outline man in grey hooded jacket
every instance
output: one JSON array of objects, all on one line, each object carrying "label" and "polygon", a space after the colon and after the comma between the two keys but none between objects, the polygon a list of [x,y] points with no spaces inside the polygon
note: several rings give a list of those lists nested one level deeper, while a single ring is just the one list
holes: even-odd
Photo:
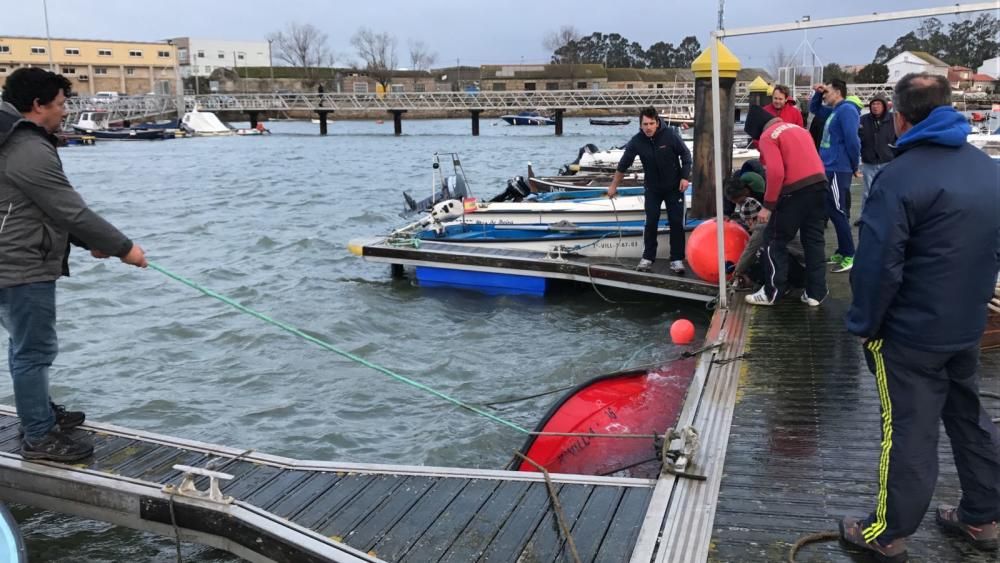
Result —
[{"label": "man in grey hooded jacket", "polygon": [[8,357],[18,415],[23,433],[21,453],[25,459],[43,459],[66,462],[85,458],[93,453],[92,445],[70,437],[66,432],[84,422],[84,414],[52,403],[49,394],[48,371],[57,354],[55,291],[55,280],[68,273],[69,246],[71,242],[88,249],[95,258],[118,257],[122,262],[141,267],[147,266],[143,250],[88,207],[66,178],[58,155],[54,135],[66,114],[65,101],[72,84],[63,76],[38,68],[22,68],[11,74],[5,82],[0,110],[0,323],[9,334]]}]

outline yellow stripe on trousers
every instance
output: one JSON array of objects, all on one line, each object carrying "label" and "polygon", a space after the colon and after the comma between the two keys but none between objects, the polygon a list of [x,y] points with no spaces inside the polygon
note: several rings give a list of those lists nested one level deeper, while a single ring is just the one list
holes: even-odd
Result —
[{"label": "yellow stripe on trousers", "polygon": [[881,455],[879,465],[879,489],[875,512],[875,520],[862,531],[865,541],[871,542],[884,532],[887,526],[886,515],[888,484],[889,462],[892,445],[892,413],[891,402],[888,389],[887,377],[882,349],[884,344],[883,338],[867,342],[867,347],[874,359],[876,382],[879,394],[882,413],[882,436]]}]

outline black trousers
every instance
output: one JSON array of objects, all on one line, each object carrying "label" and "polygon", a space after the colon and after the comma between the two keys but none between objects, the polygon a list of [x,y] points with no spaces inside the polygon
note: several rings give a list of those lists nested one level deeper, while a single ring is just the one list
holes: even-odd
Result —
[{"label": "black trousers", "polygon": [[658,226],[661,214],[661,206],[665,201],[670,235],[670,260],[684,260],[686,243],[684,219],[684,201],[683,194],[676,190],[672,193],[661,190],[648,189],[644,190],[645,214],[643,258],[648,260],[655,261],[658,247],[657,234]]},{"label": "black trousers", "polygon": [[826,204],[826,183],[822,182],[801,189],[781,197],[766,227],[762,258],[765,272],[764,287],[767,294],[771,299],[776,299],[785,293],[788,288],[788,259],[787,244],[799,232],[805,256],[805,289],[810,298],[821,300],[827,295],[824,229],[827,215]]},{"label": "black trousers", "polygon": [[958,517],[964,523],[976,525],[1000,520],[1000,434],[980,403],[978,378],[976,372],[979,355],[978,345],[958,352],[938,353],[912,349],[893,340],[871,339],[865,345],[865,353],[869,368],[875,376],[879,393],[882,418],[882,437],[878,476],[879,491],[875,509],[863,523],[863,533],[866,540],[878,539],[884,545],[896,539],[911,535],[918,527],[931,501],[938,474],[937,446],[941,419],[950,440],[962,491]]}]

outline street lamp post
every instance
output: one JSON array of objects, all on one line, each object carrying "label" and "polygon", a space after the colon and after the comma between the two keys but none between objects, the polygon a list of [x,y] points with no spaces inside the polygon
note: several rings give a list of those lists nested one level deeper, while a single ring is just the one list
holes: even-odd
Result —
[{"label": "street lamp post", "polygon": [[268,40],[267,38],[268,46],[269,67],[270,79],[269,84],[271,92],[274,93],[274,77],[273,68],[272,49],[272,45],[273,39],[269,38]]},{"label": "street lamp post", "polygon": [[49,28],[49,23],[47,13],[47,0],[43,0],[43,8],[45,23],[47,44],[48,46],[47,48],[49,64],[49,71],[54,71],[54,66],[52,50],[52,45],[50,33]]}]

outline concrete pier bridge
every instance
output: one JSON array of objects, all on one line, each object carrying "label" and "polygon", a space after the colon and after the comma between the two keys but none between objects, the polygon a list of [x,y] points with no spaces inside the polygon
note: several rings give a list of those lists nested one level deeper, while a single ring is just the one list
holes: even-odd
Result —
[{"label": "concrete pier bridge", "polygon": [[[562,134],[562,118],[567,111],[598,110],[632,112],[650,105],[664,111],[694,107],[695,83],[683,83],[655,89],[611,89],[589,90],[447,92],[364,94],[345,93],[287,94],[258,93],[238,94],[216,94],[178,97],[166,96],[140,96],[122,97],[110,103],[95,104],[88,98],[72,98],[67,102],[70,112],[68,123],[74,123],[82,111],[102,110],[109,112],[112,120],[140,121],[177,113],[181,105],[184,112],[197,108],[203,111],[245,113],[253,126],[263,113],[307,112],[319,116],[321,134],[325,134],[327,116],[338,111],[385,112],[393,116],[396,134],[401,134],[402,115],[409,112],[447,112],[466,111],[470,113],[473,135],[478,134],[480,115],[484,112],[516,113],[525,110],[537,110],[552,115],[556,122],[555,134]],[[849,87],[850,92],[865,101],[877,94],[891,95],[891,84],[856,84]],[[736,108],[746,107],[748,103],[747,91],[736,91]]]}]

